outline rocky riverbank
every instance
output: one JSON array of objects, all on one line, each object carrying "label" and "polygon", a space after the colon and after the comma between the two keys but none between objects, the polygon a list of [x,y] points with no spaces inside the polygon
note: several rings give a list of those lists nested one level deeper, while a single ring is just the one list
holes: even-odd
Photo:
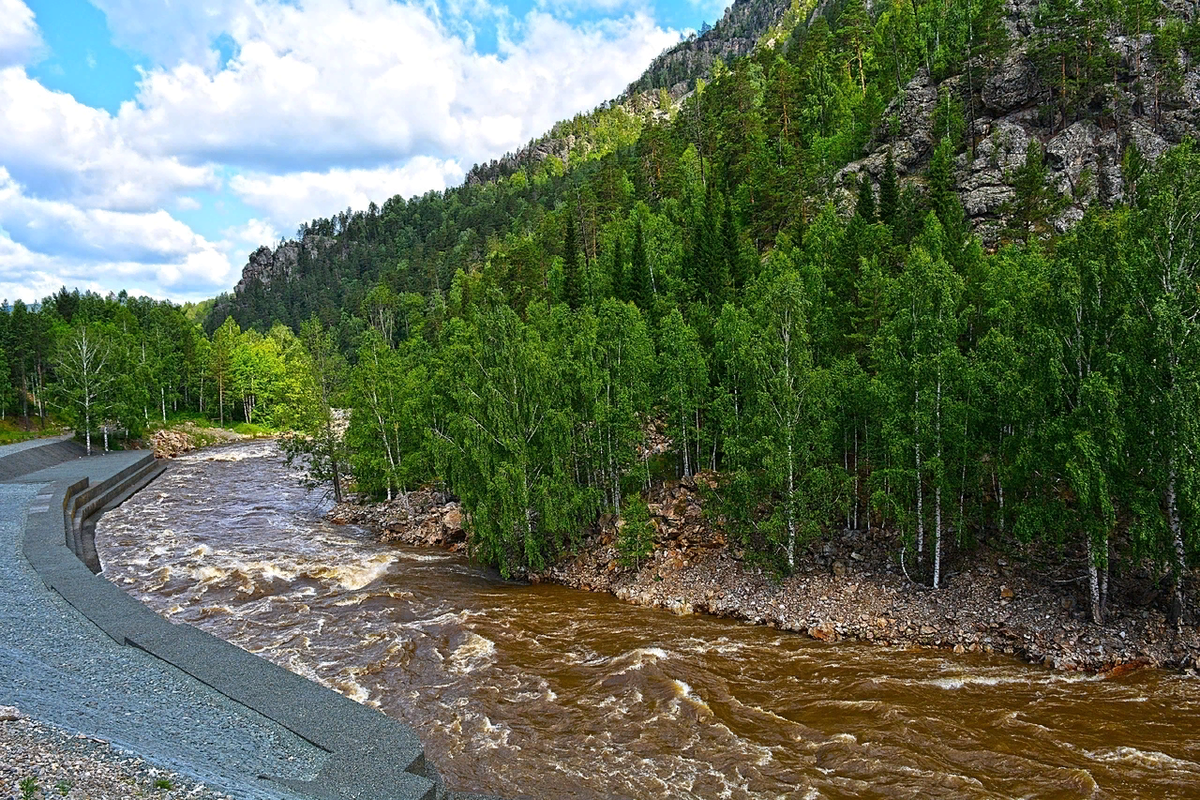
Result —
[{"label": "rocky riverbank", "polygon": [[212,445],[223,444],[254,438],[253,436],[241,434],[224,428],[197,425],[190,421],[170,427],[156,430],[150,435],[147,443],[157,458],[173,458],[196,449]]},{"label": "rocky riverbank", "polygon": [[[808,546],[792,575],[782,579],[745,560],[703,516],[701,494],[694,483],[673,481],[654,487],[649,505],[657,531],[654,552],[636,568],[623,566],[616,548],[616,529],[612,518],[603,518],[578,551],[529,580],[553,582],[589,591],[605,591],[634,604],[669,609],[681,614],[708,613],[801,633],[823,641],[855,639],[898,648],[934,648],[1008,654],[1053,668],[1118,674],[1141,667],[1200,668],[1200,633],[1195,625],[1169,626],[1160,594],[1142,585],[1113,586],[1105,626],[1091,623],[1080,565],[1071,559],[1021,552],[999,552],[984,544],[948,555],[942,586],[937,591],[909,579],[899,562],[897,536],[882,529],[852,531]],[[362,525],[378,531],[384,541],[466,550],[466,537],[460,505],[438,492],[422,490],[382,504],[344,503],[329,513],[332,521]]]}]

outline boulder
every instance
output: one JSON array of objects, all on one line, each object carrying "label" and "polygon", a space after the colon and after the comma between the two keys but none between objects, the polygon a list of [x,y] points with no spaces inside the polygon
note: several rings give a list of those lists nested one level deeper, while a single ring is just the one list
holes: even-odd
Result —
[{"label": "boulder", "polygon": [[443,530],[451,533],[463,531],[463,520],[461,512],[458,508],[453,508],[446,512],[441,521],[441,526]]},{"label": "boulder", "polygon": [[1001,67],[984,84],[981,94],[981,99],[985,108],[995,116],[1003,116],[1022,109],[1033,107],[1043,104],[1050,99],[1050,92],[1038,76],[1036,70],[1023,51],[1019,51],[1010,54]]},{"label": "boulder", "polygon": [[[1060,194],[1074,195],[1077,201],[1085,205],[1097,197],[1096,169],[1102,132],[1096,124],[1089,120],[1082,120],[1069,126],[1047,142],[1045,149],[1046,166],[1054,173],[1056,188]],[[1086,170],[1091,172],[1091,180],[1086,185],[1080,181]]]},{"label": "boulder", "polygon": [[837,633],[833,624],[829,621],[825,621],[816,626],[808,628],[808,634],[813,638],[825,642],[832,642],[837,640]]}]

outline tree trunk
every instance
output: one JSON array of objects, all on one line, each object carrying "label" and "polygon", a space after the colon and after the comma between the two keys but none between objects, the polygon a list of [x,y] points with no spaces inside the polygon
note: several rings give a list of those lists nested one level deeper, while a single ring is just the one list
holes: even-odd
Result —
[{"label": "tree trunk", "polygon": [[794,447],[789,434],[788,451],[788,483],[787,506],[788,534],[788,559],[789,569],[795,570],[796,529],[794,498],[795,491],[794,482],[795,477],[794,458]]},{"label": "tree trunk", "polygon": [[1185,549],[1182,531],[1182,524],[1178,507],[1176,487],[1177,479],[1176,470],[1172,462],[1169,469],[1169,479],[1167,489],[1167,509],[1174,553],[1174,570],[1173,593],[1170,612],[1171,621],[1177,626],[1181,626],[1185,609],[1182,587],[1185,567]]},{"label": "tree trunk", "polygon": [[1091,535],[1085,536],[1086,544],[1086,555],[1088,563],[1088,573],[1091,617],[1093,622],[1098,625],[1103,624],[1104,620],[1102,605],[1100,571],[1096,554],[1095,544]]},{"label": "tree trunk", "polygon": [[[914,444],[916,471],[916,509],[917,545],[918,555],[923,554],[924,536],[923,501],[921,463],[921,451],[919,439],[920,433],[919,417],[914,427],[915,431]],[[919,408],[919,391],[915,392],[914,411]]]},{"label": "tree trunk", "polygon": [[342,501],[342,495],[340,481],[340,473],[335,438],[332,427],[332,420],[327,418],[326,423],[326,430],[328,454],[330,461],[334,494],[335,503],[340,504]]},{"label": "tree trunk", "polygon": [[941,503],[942,486],[945,470],[943,459],[941,412],[942,389],[941,374],[941,366],[939,360],[939,372],[936,393],[935,418],[936,448],[939,471],[935,493],[935,529],[933,586],[936,590],[940,584],[941,559],[943,532],[942,501]]}]

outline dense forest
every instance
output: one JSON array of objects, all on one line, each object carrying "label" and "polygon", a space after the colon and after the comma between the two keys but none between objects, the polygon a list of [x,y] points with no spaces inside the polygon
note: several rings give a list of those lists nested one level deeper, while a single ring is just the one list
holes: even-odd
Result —
[{"label": "dense forest", "polygon": [[[359,490],[381,497],[439,481],[464,502],[474,554],[510,575],[544,567],[565,552],[606,512],[626,520],[621,546],[635,555],[646,550],[644,491],[657,479],[705,475],[707,515],[754,559],[786,572],[811,540],[877,525],[894,533],[901,566],[936,589],[950,560],[982,540],[1058,553],[1086,573],[1094,620],[1103,620],[1110,574],[1143,574],[1173,589],[1173,615],[1183,612],[1185,571],[1200,555],[1200,240],[1200,151],[1187,140],[1164,153],[1144,153],[1122,126],[1132,112],[1153,129],[1181,102],[1200,28],[1154,1],[1052,0],[1032,4],[982,0],[847,0],[788,8],[743,58],[713,62],[679,103],[655,84],[555,128],[564,149],[534,148],[460,187],[304,223],[293,240],[255,253],[236,292],[217,298],[199,334],[175,309],[126,300],[52,297],[37,315],[14,308],[9,326],[40,325],[44,337],[3,342],[22,404],[52,395],[50,372],[70,381],[66,353],[92,324],[120,344],[122,393],[109,412],[132,430],[156,408],[186,407],[287,427],[327,428],[329,406],[351,408],[349,430],[315,457],[336,477],[344,459]],[[965,210],[959,176],[982,144],[975,123],[984,85],[1020,58],[1047,88],[1045,104],[1027,111],[1051,132],[1085,119],[1120,136],[1120,160],[1064,193],[1050,181],[1046,150],[1035,135],[1004,177],[1008,199],[986,238]],[[936,134],[921,173],[901,173],[888,143],[904,117],[905,87],[917,79],[940,86],[929,126]],[[844,168],[875,151],[883,156],[878,174]],[[1154,100],[1123,112],[1110,100],[1121,91]],[[1076,225],[1059,224],[1066,203],[1088,206]],[[1119,182],[1099,199],[1084,183]],[[661,433],[670,444],[665,455],[648,446]],[[157,336],[158,326],[177,325],[187,333]],[[298,423],[302,395],[316,411]],[[1143,59],[1161,79],[1144,84]]]}]

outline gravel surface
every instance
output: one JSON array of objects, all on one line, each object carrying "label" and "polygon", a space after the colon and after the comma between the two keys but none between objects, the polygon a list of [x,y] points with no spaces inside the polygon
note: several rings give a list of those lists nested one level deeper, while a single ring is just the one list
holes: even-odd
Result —
[{"label": "gravel surface", "polygon": [[70,800],[125,800],[129,798],[152,798],[159,800],[228,800],[228,796],[214,791],[180,774],[151,766],[139,757],[120,751],[107,742],[26,718],[16,709],[0,706],[0,796],[6,800],[20,798],[66,798]]},{"label": "gravel surface", "polygon": [[262,775],[311,780],[325,759],[325,754],[280,727],[140,650],[115,643],[42,584],[20,551],[26,510],[50,489],[36,485],[0,484],[0,705],[16,707],[31,718],[98,739],[138,754],[164,769],[173,770],[235,798],[253,800],[294,797],[257,778]]}]

